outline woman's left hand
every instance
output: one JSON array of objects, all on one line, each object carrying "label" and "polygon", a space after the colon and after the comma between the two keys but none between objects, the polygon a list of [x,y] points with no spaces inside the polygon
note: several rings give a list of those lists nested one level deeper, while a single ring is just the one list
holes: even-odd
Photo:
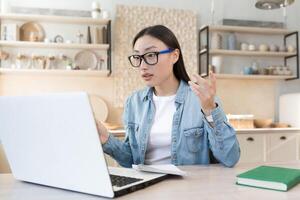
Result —
[{"label": "woman's left hand", "polygon": [[205,115],[210,115],[212,110],[216,107],[215,99],[216,91],[216,78],[214,74],[210,70],[208,80],[207,80],[196,74],[193,75],[193,81],[189,81],[189,84],[192,90],[198,97],[201,103],[202,109]]}]

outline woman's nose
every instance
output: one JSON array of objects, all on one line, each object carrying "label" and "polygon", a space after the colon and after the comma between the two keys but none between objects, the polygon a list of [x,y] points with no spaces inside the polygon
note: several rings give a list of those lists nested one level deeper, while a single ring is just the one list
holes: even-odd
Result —
[{"label": "woman's nose", "polygon": [[144,59],[141,60],[140,68],[143,69],[148,69],[149,65],[146,63]]}]

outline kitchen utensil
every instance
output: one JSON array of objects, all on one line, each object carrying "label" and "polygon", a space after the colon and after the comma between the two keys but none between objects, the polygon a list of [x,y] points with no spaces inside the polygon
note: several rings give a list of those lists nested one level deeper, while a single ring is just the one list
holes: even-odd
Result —
[{"label": "kitchen utensil", "polygon": [[63,43],[64,42],[64,38],[60,35],[56,35],[54,38],[54,42],[57,43]]},{"label": "kitchen utensil", "polygon": [[106,104],[103,99],[96,95],[89,95],[90,102],[92,106],[93,111],[95,119],[98,121],[105,122],[108,116],[108,108]]},{"label": "kitchen utensil", "polygon": [[295,47],[292,45],[288,45],[287,47],[287,51],[291,53],[295,52]]},{"label": "kitchen utensil", "polygon": [[253,121],[254,115],[250,114],[246,115],[236,115],[228,114],[227,117],[230,123],[234,128],[239,129],[250,129],[254,128]]},{"label": "kitchen utensil", "polygon": [[243,74],[247,75],[251,75],[253,72],[252,67],[244,67],[243,70]]},{"label": "kitchen utensil", "polygon": [[29,22],[24,24],[20,27],[20,40],[22,41],[26,41],[39,42],[44,41],[45,36],[45,32],[43,28],[39,23],[33,22]]},{"label": "kitchen utensil", "polygon": [[9,57],[9,53],[6,52],[2,50],[0,50],[0,60],[7,60]]},{"label": "kitchen utensil", "polygon": [[269,50],[269,46],[266,44],[260,44],[259,47],[259,51],[265,52]]},{"label": "kitchen utensil", "polygon": [[255,51],[256,50],[256,46],[253,44],[249,44],[248,49],[250,51]]},{"label": "kitchen utensil", "polygon": [[236,50],[236,45],[237,47],[236,42],[236,35],[234,33],[230,33],[228,36],[228,45],[227,46],[229,50]]},{"label": "kitchen utensil", "polygon": [[240,47],[241,45],[241,48],[242,51],[246,51],[250,48],[247,46],[250,46],[246,43],[241,43]]},{"label": "kitchen utensil", "polygon": [[273,120],[271,119],[254,119],[254,122],[253,120],[255,128],[270,128]]},{"label": "kitchen utensil", "polygon": [[221,49],[222,45],[222,36],[218,33],[214,33],[212,34],[211,47],[213,49]]},{"label": "kitchen utensil", "polygon": [[77,68],[77,67],[82,70],[92,70],[97,68],[97,63],[98,61],[96,53],[90,50],[85,50],[78,52],[75,56],[74,60],[75,64],[75,68]]},{"label": "kitchen utensil", "polygon": [[271,128],[290,128],[291,126],[291,125],[287,123],[283,123],[275,122],[277,123],[272,123],[271,126]]}]

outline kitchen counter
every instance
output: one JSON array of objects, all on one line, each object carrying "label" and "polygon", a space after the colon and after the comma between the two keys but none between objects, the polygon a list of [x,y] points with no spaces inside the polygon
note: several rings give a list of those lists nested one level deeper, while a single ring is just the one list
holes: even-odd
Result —
[{"label": "kitchen counter", "polygon": [[[238,134],[249,133],[275,133],[292,132],[299,132],[300,130],[300,128],[256,128],[252,129],[236,129],[236,133]],[[114,136],[119,137],[124,137],[125,135],[125,130],[123,129],[119,129],[115,130],[110,130],[108,131],[114,135]]]}]

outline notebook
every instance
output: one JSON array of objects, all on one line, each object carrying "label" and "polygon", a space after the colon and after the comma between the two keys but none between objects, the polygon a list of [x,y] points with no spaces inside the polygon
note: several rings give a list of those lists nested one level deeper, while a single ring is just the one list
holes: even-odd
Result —
[{"label": "notebook", "polygon": [[287,191],[291,188],[296,185],[300,182],[300,169],[296,169],[280,167],[268,166],[260,166],[258,167],[238,175],[237,176],[237,180],[236,184],[240,185],[251,186],[253,187],[269,189],[283,191]]},{"label": "notebook", "polygon": [[138,171],[142,171],[156,173],[168,174],[182,176],[186,176],[187,174],[187,173],[181,170],[174,165],[170,164],[158,165],[146,165],[140,164],[138,165],[132,165],[132,168],[138,170]]}]

